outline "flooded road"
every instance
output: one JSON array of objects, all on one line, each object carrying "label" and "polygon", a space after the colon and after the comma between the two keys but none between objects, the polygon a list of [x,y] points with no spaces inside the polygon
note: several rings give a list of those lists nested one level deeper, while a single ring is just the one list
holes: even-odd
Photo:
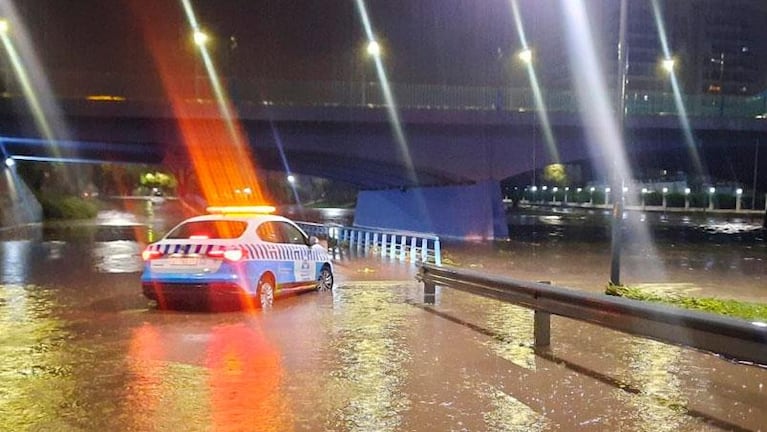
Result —
[{"label": "flooded road", "polygon": [[[312,293],[279,300],[272,310],[250,312],[158,311],[141,296],[139,283],[140,253],[146,241],[162,232],[175,216],[154,217],[148,227],[120,212],[103,215],[112,225],[60,225],[2,234],[0,255],[0,430],[81,431],[119,430],[124,431],[571,431],[665,431],[764,430],[767,420],[767,370],[728,363],[713,356],[631,337],[564,319],[552,318],[552,351],[536,353],[532,350],[532,312],[447,289],[439,290],[435,307],[422,304],[422,288],[414,280],[413,266],[368,258],[343,258],[336,263],[337,287],[332,293]],[[494,262],[467,255],[483,265]]]}]

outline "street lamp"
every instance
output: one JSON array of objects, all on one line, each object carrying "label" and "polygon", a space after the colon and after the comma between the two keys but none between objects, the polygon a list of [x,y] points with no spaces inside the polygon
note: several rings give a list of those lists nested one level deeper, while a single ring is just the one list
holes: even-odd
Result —
[{"label": "street lamp", "polygon": [[15,166],[15,162],[13,158],[9,157],[5,159],[5,163],[6,167],[11,168]]},{"label": "street lamp", "polygon": [[709,204],[708,208],[709,210],[713,210],[714,208],[713,196],[716,191],[717,190],[713,187],[710,187],[709,190]]},{"label": "street lamp", "polygon": [[556,195],[558,191],[558,187],[553,187],[552,190],[552,203],[555,203],[556,201]]},{"label": "street lamp", "polygon": [[194,42],[197,46],[202,47],[207,44],[210,38],[209,37],[206,33],[198,29],[199,30],[195,30],[193,34],[193,38]]},{"label": "street lamp", "polygon": [[737,188],[736,193],[736,211],[740,211],[742,206],[742,201],[743,189],[741,188]]},{"label": "street lamp", "polygon": [[373,57],[379,57],[381,54],[381,49],[380,45],[377,41],[373,40],[371,40],[367,45],[366,52],[367,50],[367,54]]},{"label": "street lamp", "polygon": [[528,48],[524,49],[518,53],[518,58],[526,64],[531,64],[532,62],[533,57],[532,50]]},{"label": "street lamp", "polygon": [[296,179],[294,175],[290,174],[287,177],[287,179],[288,183],[293,184],[296,182]]},{"label": "street lamp", "polygon": [[535,195],[538,189],[537,186],[533,185],[530,189],[532,193],[531,200],[533,202],[535,202]]},{"label": "street lamp", "polygon": [[643,210],[646,206],[646,199],[645,195],[648,193],[648,189],[646,188],[642,188],[641,191],[641,203]]},{"label": "street lamp", "polygon": [[690,207],[690,203],[689,198],[691,191],[691,189],[689,188],[685,188],[684,192],[685,194],[685,209],[689,209]]},{"label": "street lamp", "polygon": [[[193,33],[192,37],[195,45],[202,51],[207,43],[209,42],[210,38],[207,33],[203,32],[202,30],[196,29]],[[194,71],[194,91],[195,99],[199,99],[200,88],[200,64],[201,60],[199,57],[195,60]]]},{"label": "street lamp", "polygon": [[[367,44],[365,50],[367,57],[370,57],[374,59],[379,59],[381,55],[382,51],[380,44],[375,40],[370,40]],[[363,108],[367,103],[367,89],[368,85],[367,80],[367,62],[363,62],[362,69],[362,102]]]},{"label": "street lamp", "polygon": [[663,68],[666,72],[671,73],[674,71],[675,64],[675,60],[672,58],[667,58],[662,60],[661,64]]},{"label": "street lamp", "polygon": [[663,209],[666,209],[667,205],[667,194],[669,190],[667,187],[663,187],[662,190],[662,205]]},{"label": "street lamp", "polygon": [[590,190],[590,199],[589,204],[592,205],[593,205],[593,193],[594,193],[596,188],[595,187],[591,187]]},{"label": "street lamp", "polygon": [[564,204],[567,204],[568,200],[568,194],[570,189],[569,187],[565,187],[564,190],[565,191],[564,196]]},{"label": "street lamp", "polygon": [[609,206],[610,202],[610,194],[612,189],[610,187],[606,187],[605,190],[605,205]]}]

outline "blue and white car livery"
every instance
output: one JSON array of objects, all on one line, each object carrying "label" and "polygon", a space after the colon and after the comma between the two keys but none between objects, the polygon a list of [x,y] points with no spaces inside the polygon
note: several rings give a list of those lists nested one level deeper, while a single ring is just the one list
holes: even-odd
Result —
[{"label": "blue and white car livery", "polygon": [[203,295],[213,298],[233,297],[244,302],[254,302],[262,307],[271,307],[275,296],[308,289],[329,290],[333,288],[333,268],[327,250],[313,237],[309,237],[293,222],[281,216],[248,212],[235,208],[222,208],[220,213],[194,217],[186,220],[175,227],[161,240],[147,246],[143,253],[144,269],[141,279],[143,292],[146,297],[161,303],[172,298]]}]

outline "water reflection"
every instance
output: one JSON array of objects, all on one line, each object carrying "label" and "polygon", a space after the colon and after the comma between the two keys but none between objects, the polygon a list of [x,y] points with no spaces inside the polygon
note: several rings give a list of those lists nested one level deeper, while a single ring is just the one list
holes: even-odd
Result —
[{"label": "water reflection", "polygon": [[[408,317],[417,310],[404,304],[404,299],[389,287],[374,283],[365,284],[364,290],[338,288],[333,291],[335,309],[343,312],[334,323],[333,349],[338,355],[338,367],[330,373],[337,382],[337,387],[343,389],[344,404],[339,413],[341,418],[335,422],[343,429],[353,431],[398,431],[402,420],[402,416],[412,402],[404,396],[403,387],[407,378],[407,363],[411,356],[403,340]],[[357,289],[360,284],[354,284]]]},{"label": "water reflection", "polygon": [[[128,386],[124,409],[132,421],[131,430],[173,430],[183,424],[183,430],[241,431],[245,430],[274,431],[292,430],[294,422],[291,408],[281,389],[284,377],[280,353],[266,337],[257,321],[238,323],[224,323],[198,334],[187,326],[177,329],[147,324],[133,331],[128,354],[132,379]],[[137,417],[136,412],[144,413]]]},{"label": "water reflection", "polygon": [[626,376],[633,386],[641,391],[638,395],[625,396],[626,403],[634,408],[636,425],[639,431],[656,432],[675,431],[688,428],[696,423],[695,419],[684,415],[688,401],[680,386],[679,378],[682,350],[678,347],[646,339],[620,337],[627,348],[621,361],[627,369],[620,375]]},{"label": "water reflection", "polygon": [[21,284],[27,281],[32,253],[33,241],[13,240],[15,241],[6,241],[0,242],[0,267],[2,270],[0,274],[0,283],[7,284]]},{"label": "water reflection", "polygon": [[523,368],[536,371],[536,358],[533,348],[533,311],[505,303],[494,302],[486,299],[480,299],[486,304],[485,309],[487,313],[485,318],[487,328],[493,329],[504,336],[503,339],[495,338],[488,343],[491,349],[497,355]]},{"label": "water reflection", "polygon": [[14,431],[25,430],[32,424],[35,428],[54,430],[61,425],[58,420],[60,407],[67,404],[66,392],[72,386],[72,368],[60,357],[60,352],[66,345],[70,337],[60,321],[49,316],[48,311],[54,303],[53,292],[31,285],[1,284],[0,289],[0,411],[7,415],[0,415],[0,430]]},{"label": "water reflection", "polygon": [[484,413],[484,419],[487,425],[489,431],[535,432],[547,430],[551,430],[552,422],[543,415],[536,412],[526,405],[510,395],[500,390],[494,388],[490,388],[485,391],[493,406],[493,410]]}]

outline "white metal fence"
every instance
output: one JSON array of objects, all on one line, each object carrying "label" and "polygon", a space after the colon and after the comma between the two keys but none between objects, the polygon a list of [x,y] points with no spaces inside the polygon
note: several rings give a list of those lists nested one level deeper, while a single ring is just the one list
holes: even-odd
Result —
[{"label": "white metal fence", "polygon": [[358,227],[351,227],[332,224],[327,225],[305,222],[296,222],[306,233],[323,239],[327,239],[329,248],[343,248],[368,254],[374,254],[406,262],[434,263],[439,266],[442,262],[440,237],[432,234],[393,230]]}]

